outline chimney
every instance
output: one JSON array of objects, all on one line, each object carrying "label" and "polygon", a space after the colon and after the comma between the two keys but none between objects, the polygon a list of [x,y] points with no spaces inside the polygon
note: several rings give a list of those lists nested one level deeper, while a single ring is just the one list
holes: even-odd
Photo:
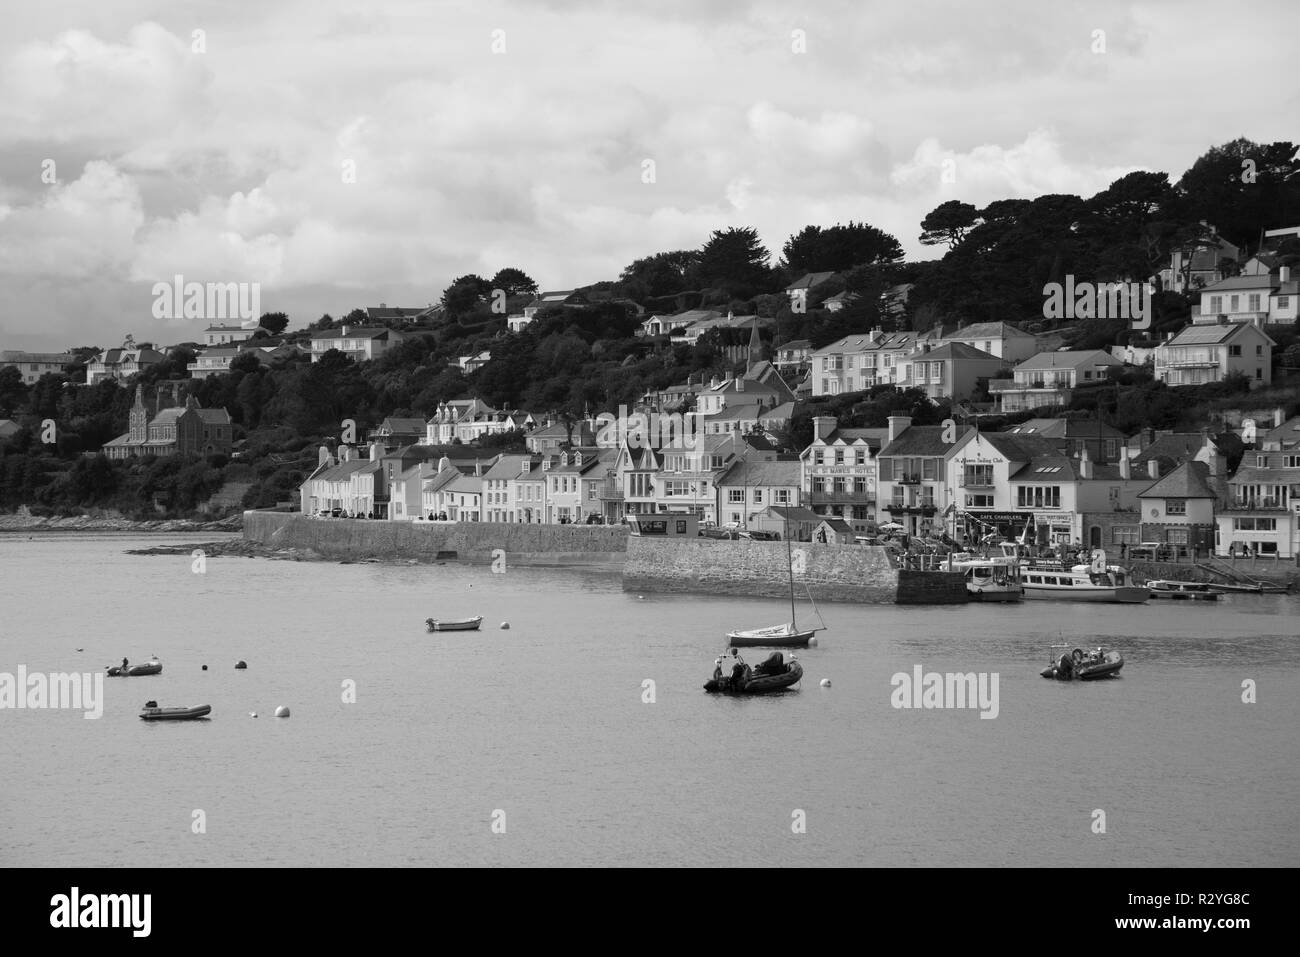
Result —
[{"label": "chimney", "polygon": [[1280,267],[1279,274],[1279,279],[1281,283],[1287,283],[1290,279],[1290,267],[1285,265]]},{"label": "chimney", "polygon": [[888,442],[891,443],[897,439],[899,435],[909,428],[912,424],[912,420],[910,416],[887,416],[888,428]]},{"label": "chimney", "polygon": [[445,455],[439,459],[438,466],[438,472],[440,473],[451,467],[449,460]]},{"label": "chimney", "polygon": [[745,392],[745,386],[743,377],[738,376],[736,379],[736,392]]},{"label": "chimney", "polygon": [[1127,445],[1121,445],[1119,451],[1119,474],[1121,479],[1125,481],[1131,479],[1131,468],[1129,456],[1129,450]]},{"label": "chimney", "polygon": [[352,455],[352,446],[345,444],[341,444],[339,447],[339,462],[342,463],[351,461]]},{"label": "chimney", "polygon": [[475,464],[475,477],[482,477],[482,464],[480,460],[476,459]]},{"label": "chimney", "polygon": [[329,465],[333,463],[333,459],[328,448],[323,445],[319,447],[318,454],[318,467]]},{"label": "chimney", "polygon": [[1147,461],[1149,477],[1154,480],[1159,478],[1159,465],[1158,461],[1154,456]]},{"label": "chimney", "polygon": [[837,424],[836,418],[832,416],[814,416],[813,421],[815,439],[820,439],[824,441],[835,429]]},{"label": "chimney", "polygon": [[350,331],[350,326],[346,324],[342,325],[340,330],[342,335],[347,336]]},{"label": "chimney", "polygon": [[1276,428],[1281,426],[1285,420],[1284,417],[1284,409],[1281,407],[1276,407],[1274,411],[1274,427]]},{"label": "chimney", "polygon": [[1207,465],[1209,477],[1218,477],[1225,469],[1226,464],[1208,429],[1202,429],[1203,444],[1194,457],[1193,461],[1202,462]]},{"label": "chimney", "polygon": [[718,380],[716,376],[711,378],[710,385],[710,389],[716,389],[718,386]]},{"label": "chimney", "polygon": [[1079,462],[1079,477],[1082,479],[1089,479],[1093,478],[1093,470],[1092,463],[1089,457],[1086,443],[1080,451]]}]

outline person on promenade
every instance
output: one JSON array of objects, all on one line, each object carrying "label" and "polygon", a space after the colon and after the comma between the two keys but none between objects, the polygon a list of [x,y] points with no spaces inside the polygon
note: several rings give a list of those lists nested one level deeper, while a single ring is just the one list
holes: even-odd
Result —
[{"label": "person on promenade", "polygon": [[1120,550],[1120,557],[1121,561],[1125,559],[1127,550],[1127,543],[1121,543]]}]

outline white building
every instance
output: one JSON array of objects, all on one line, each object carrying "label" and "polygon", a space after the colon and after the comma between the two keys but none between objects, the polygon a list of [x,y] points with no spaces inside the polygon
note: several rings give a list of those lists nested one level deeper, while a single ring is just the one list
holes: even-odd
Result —
[{"label": "white building", "polygon": [[1189,325],[1155,349],[1155,377],[1171,386],[1204,384],[1218,382],[1233,373],[1241,373],[1249,380],[1252,389],[1271,383],[1273,340],[1252,322],[1220,322]]}]

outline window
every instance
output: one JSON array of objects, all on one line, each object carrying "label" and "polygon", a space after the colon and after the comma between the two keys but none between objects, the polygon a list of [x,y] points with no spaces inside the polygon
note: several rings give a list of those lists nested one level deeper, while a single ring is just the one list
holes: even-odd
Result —
[{"label": "window", "polygon": [[1165,503],[1165,513],[1168,515],[1186,515],[1186,500],[1180,499],[1167,499]]},{"label": "window", "polygon": [[753,498],[754,504],[758,505],[763,503],[763,492],[761,488],[755,488],[754,491]]},{"label": "window", "polygon": [[855,452],[855,464],[861,466],[867,464],[868,452],[867,448],[858,448]]},{"label": "window", "polygon": [[1277,299],[1277,305],[1280,310],[1285,310],[1289,308],[1289,296],[1283,295],[1279,295]]},{"label": "window", "polygon": [[728,489],[728,504],[743,504],[743,489]]},{"label": "window", "polygon": [[966,508],[990,508],[994,507],[994,495],[966,495],[965,500]]},{"label": "window", "polygon": [[839,465],[844,463],[844,449],[841,447],[836,447],[834,451],[834,464]]},{"label": "window", "polygon": [[786,489],[779,489],[774,492],[774,500],[777,505],[787,505],[790,501],[790,490]]},{"label": "window", "polygon": [[1212,314],[1218,314],[1222,312],[1222,297],[1217,295],[1209,297],[1209,312]]},{"label": "window", "polygon": [[1255,380],[1262,380],[1262,368],[1256,366],[1255,373]]},{"label": "window", "polygon": [[994,485],[992,464],[984,465],[974,465],[966,464],[964,471],[964,485],[983,487]]},{"label": "window", "polygon": [[1093,374],[1092,370],[1084,370],[1084,379],[1089,380],[1093,378]]},{"label": "window", "polygon": [[1189,544],[1189,530],[1185,528],[1175,528],[1167,530],[1167,544],[1178,545],[1185,545]]},{"label": "window", "polygon": [[1239,300],[1240,299],[1239,295],[1231,295],[1229,298],[1231,312],[1236,312],[1238,308]]},{"label": "window", "polygon": [[853,490],[855,494],[867,494],[869,491],[868,480],[863,477],[855,477],[853,480]]},{"label": "window", "polygon": [[1283,463],[1285,468],[1300,468],[1300,455],[1289,455],[1283,457]]},{"label": "window", "polygon": [[1242,347],[1239,345],[1231,345],[1229,348],[1229,356],[1234,357],[1240,357],[1242,354]]},{"label": "window", "polygon": [[922,479],[936,479],[936,460],[931,458],[922,459]]},{"label": "window", "polygon": [[1247,307],[1248,311],[1259,311],[1260,301],[1260,294],[1249,294],[1247,297]]},{"label": "window", "polygon": [[1262,345],[1256,345],[1256,356],[1262,356],[1263,352]]}]

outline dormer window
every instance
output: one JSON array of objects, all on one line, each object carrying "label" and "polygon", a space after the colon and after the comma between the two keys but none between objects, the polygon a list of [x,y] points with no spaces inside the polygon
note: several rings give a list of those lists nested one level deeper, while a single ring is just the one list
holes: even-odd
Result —
[{"label": "dormer window", "polygon": [[582,454],[579,452],[575,452],[574,457],[574,462],[575,466],[581,466],[582,462]]}]

